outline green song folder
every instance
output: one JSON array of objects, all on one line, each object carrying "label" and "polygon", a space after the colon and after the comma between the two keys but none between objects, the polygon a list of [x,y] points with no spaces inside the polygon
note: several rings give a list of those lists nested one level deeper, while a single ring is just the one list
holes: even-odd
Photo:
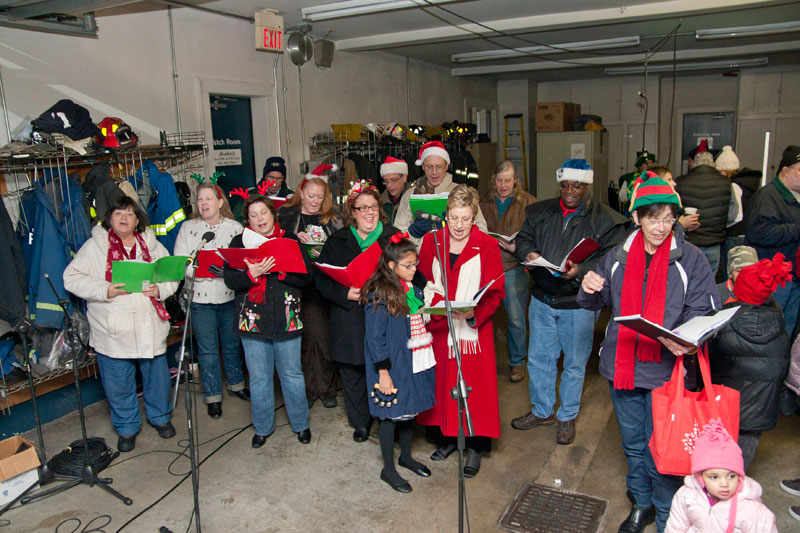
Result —
[{"label": "green song folder", "polygon": [[170,281],[178,281],[184,279],[186,265],[188,260],[188,256],[166,256],[154,262],[148,263],[140,260],[120,261],[112,261],[112,283],[124,283],[126,291],[132,293],[141,292],[151,283],[158,283]]}]

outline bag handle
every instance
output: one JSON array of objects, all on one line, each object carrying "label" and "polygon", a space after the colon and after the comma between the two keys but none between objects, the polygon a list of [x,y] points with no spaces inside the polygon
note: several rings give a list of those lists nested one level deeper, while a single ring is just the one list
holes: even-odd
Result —
[{"label": "bag handle", "polygon": [[670,381],[673,386],[673,397],[683,397],[685,392],[684,375],[683,354],[676,357],[676,360]]},{"label": "bag handle", "polygon": [[717,394],[712,383],[710,373],[710,366],[708,358],[708,351],[707,344],[705,344],[700,348],[698,350],[698,362],[704,384],[704,390],[707,400],[712,406],[713,413],[715,418],[720,418],[718,404],[716,400]]}]

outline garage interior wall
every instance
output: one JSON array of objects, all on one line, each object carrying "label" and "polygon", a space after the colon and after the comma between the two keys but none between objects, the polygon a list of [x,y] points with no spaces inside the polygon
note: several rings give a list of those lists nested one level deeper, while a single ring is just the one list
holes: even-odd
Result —
[{"label": "garage interior wall", "polygon": [[[168,13],[163,11],[98,18],[99,39],[92,39],[4,28],[0,51],[0,62],[12,133],[64,97],[85,106],[97,123],[105,116],[119,116],[139,134],[142,144],[156,144],[161,130],[177,132]],[[275,54],[254,50],[254,26],[248,22],[186,9],[173,9],[173,17],[182,131],[209,131],[207,94],[228,87],[237,94],[256,96],[253,105],[264,107],[254,112],[254,129],[256,143],[257,173],[267,155],[281,153],[286,157],[286,124],[281,124],[279,140],[274,124],[276,97],[283,98],[282,69],[286,75],[289,147],[291,162],[290,185],[299,182],[303,148],[300,124],[298,69],[283,53],[279,59],[277,85],[273,76]],[[465,107],[496,108],[497,88],[494,80],[453,78],[446,69],[380,52],[345,53],[336,51],[331,69],[318,69],[311,60],[300,68],[302,74],[304,131],[308,139],[319,131],[330,131],[332,123],[389,122],[435,124],[456,119],[463,121]],[[0,144],[8,143],[4,128],[0,128]],[[265,116],[271,123],[259,124],[255,116]],[[283,116],[283,100],[278,100],[278,109]]]}]

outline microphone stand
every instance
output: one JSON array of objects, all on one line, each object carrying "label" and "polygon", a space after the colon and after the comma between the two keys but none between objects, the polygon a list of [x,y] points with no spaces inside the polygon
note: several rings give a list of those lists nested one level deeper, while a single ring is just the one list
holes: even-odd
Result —
[{"label": "microphone stand", "polygon": [[471,416],[468,405],[468,396],[472,389],[466,385],[462,371],[462,362],[459,344],[455,336],[452,314],[452,307],[448,289],[448,278],[438,241],[436,228],[434,228],[433,235],[435,248],[443,282],[445,309],[450,335],[457,364],[457,371],[456,386],[451,389],[451,398],[458,401],[458,429],[457,446],[459,458],[458,471],[459,476],[458,491],[459,504],[458,509],[458,533],[463,533],[464,529],[466,494],[464,471],[465,430],[464,423],[466,419],[467,433],[471,437],[474,433]]},{"label": "microphone stand", "polygon": [[55,475],[47,463],[47,458],[34,382],[32,371],[31,355],[29,348],[27,335],[32,330],[39,331],[39,327],[32,323],[30,319],[0,304],[1,308],[18,320],[12,329],[20,336],[24,354],[23,362],[26,370],[31,397],[31,403],[33,410],[36,427],[39,450],[40,465],[38,469],[38,478],[27,488],[12,501],[0,509],[0,515],[2,515],[37,486],[43,486],[55,480],[66,480],[70,478]]},{"label": "microphone stand", "polygon": [[184,285],[185,297],[187,302],[186,315],[181,343],[178,370],[172,404],[174,409],[176,404],[181,372],[187,377],[187,384],[184,388],[185,394],[185,406],[189,446],[189,454],[192,478],[193,500],[193,511],[197,533],[201,532],[199,497],[199,485],[197,461],[197,456],[193,423],[194,412],[193,403],[195,380],[191,380],[191,388],[188,384],[190,371],[189,363],[184,357],[187,340],[187,333],[191,327],[191,307],[193,299],[193,290],[197,266],[196,255],[188,261],[192,273]]}]

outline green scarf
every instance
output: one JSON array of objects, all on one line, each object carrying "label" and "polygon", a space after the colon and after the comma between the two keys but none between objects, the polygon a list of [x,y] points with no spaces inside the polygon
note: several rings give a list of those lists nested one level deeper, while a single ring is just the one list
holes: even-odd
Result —
[{"label": "green scarf", "polygon": [[409,314],[418,314],[420,308],[424,307],[424,302],[418,298],[415,294],[414,287],[410,286],[406,294],[407,300],[407,304],[410,310]]},{"label": "green scarf", "polygon": [[361,238],[355,226],[350,226],[351,231],[355,237],[360,248],[363,252],[378,240],[383,231],[383,225],[381,221],[378,221],[376,228],[364,239]]}]

